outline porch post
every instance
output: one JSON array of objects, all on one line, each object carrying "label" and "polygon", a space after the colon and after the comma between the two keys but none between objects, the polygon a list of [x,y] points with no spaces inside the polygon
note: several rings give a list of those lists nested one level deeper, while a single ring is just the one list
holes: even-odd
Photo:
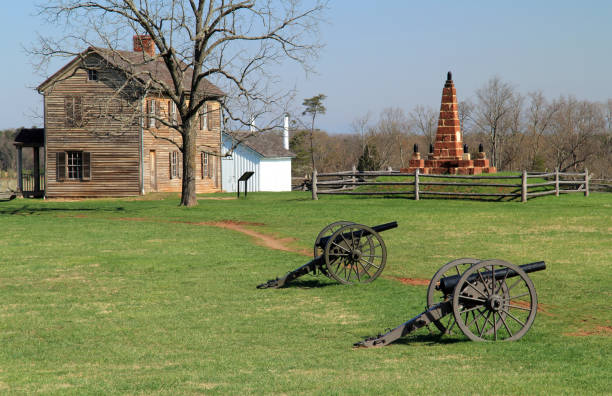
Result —
[{"label": "porch post", "polygon": [[33,147],[33,164],[34,168],[33,172],[34,176],[34,194],[37,195],[40,191],[40,166],[39,151],[39,147]]},{"label": "porch post", "polygon": [[18,144],[17,149],[17,166],[18,170],[17,174],[18,182],[18,190],[23,194],[22,173],[22,146]]}]

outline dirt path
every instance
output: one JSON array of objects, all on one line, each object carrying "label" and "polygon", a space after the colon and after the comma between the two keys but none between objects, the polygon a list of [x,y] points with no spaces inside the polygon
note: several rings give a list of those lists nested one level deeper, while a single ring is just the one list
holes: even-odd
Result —
[{"label": "dirt path", "polygon": [[295,238],[285,238],[279,239],[269,235],[261,233],[246,227],[247,226],[259,226],[264,224],[229,221],[222,221],[218,222],[211,222],[199,223],[205,225],[228,229],[242,233],[253,238],[258,245],[277,250],[291,252],[310,257],[311,253],[305,249],[293,248],[289,246],[290,243],[295,241]]},{"label": "dirt path", "polygon": [[589,330],[581,330],[576,332],[570,333],[564,333],[564,335],[569,336],[578,337],[591,336],[595,335],[596,336],[612,336],[612,326],[597,326],[593,329]]},{"label": "dirt path", "polygon": [[145,218],[129,218],[123,217],[118,220],[125,221],[134,221],[184,224],[206,226],[210,226],[227,229],[239,232],[252,237],[257,245],[266,247],[271,249],[291,252],[310,257],[311,253],[306,249],[295,248],[290,246],[290,243],[294,242],[296,238],[276,238],[270,235],[259,232],[248,227],[264,226],[266,224],[260,223],[227,220],[207,222],[173,221],[168,221]]},{"label": "dirt path", "polygon": [[428,286],[430,281],[429,279],[414,278],[396,277],[391,277],[390,275],[389,279],[393,279],[398,281],[402,283],[403,284],[413,286]]}]

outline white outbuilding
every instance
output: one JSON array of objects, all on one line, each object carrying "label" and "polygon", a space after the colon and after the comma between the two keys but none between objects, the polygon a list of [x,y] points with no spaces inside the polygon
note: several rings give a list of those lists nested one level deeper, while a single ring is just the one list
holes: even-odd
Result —
[{"label": "white outbuilding", "polygon": [[[239,139],[243,141],[234,148],[232,155],[222,157],[222,189],[227,192],[236,192],[238,179],[247,171],[254,171],[253,175],[247,182],[248,191],[291,191],[291,161],[295,156],[289,149],[288,124],[283,131],[273,131],[253,135],[243,140],[242,139],[243,133],[232,136],[226,133],[222,133],[222,153],[225,154],[233,148]],[[241,191],[245,188],[241,182]]]}]

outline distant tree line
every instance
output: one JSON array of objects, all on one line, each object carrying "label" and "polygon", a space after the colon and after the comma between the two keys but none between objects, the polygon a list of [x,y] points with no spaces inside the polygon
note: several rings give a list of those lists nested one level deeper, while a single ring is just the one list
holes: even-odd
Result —
[{"label": "distant tree line", "polygon": [[[1,171],[0,177],[6,177],[7,174],[12,176],[16,173],[17,165],[17,151],[14,145],[14,138],[19,129],[8,129],[4,130],[0,130],[0,173]],[[25,170],[32,169],[33,167],[33,156],[32,149],[24,148],[22,155],[23,166]]]},{"label": "distant tree line", "polygon": [[16,130],[12,129],[5,130],[0,130],[0,171],[7,172],[16,168],[16,162],[17,152],[13,144],[15,133],[16,135]]},{"label": "distant tree line", "polygon": [[[612,178],[612,99],[604,103],[576,99],[571,96],[561,96],[552,100],[547,98],[540,92],[532,92],[522,96],[513,85],[494,77],[477,90],[474,96],[459,103],[459,115],[466,144],[470,153],[475,154],[481,142],[493,165],[501,171],[543,171],[558,168],[562,171],[581,171],[586,168],[598,178]],[[382,169],[408,167],[414,144],[418,144],[421,154],[426,155],[430,146],[435,140],[439,109],[419,105],[407,112],[399,108],[388,108],[382,111],[375,120],[370,114],[354,120],[351,134],[336,134],[319,131],[313,133],[312,150],[308,130],[294,130],[291,139],[291,149],[297,156],[293,164],[293,176],[302,176],[312,172],[311,158],[319,172],[330,172],[350,169],[354,166]]]}]

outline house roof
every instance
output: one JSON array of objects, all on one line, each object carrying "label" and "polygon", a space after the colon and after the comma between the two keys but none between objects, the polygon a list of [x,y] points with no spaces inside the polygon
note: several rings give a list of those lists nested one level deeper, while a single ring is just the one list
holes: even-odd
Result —
[{"label": "house roof", "polygon": [[15,136],[14,140],[14,144],[26,147],[40,147],[44,146],[44,140],[45,132],[44,128],[22,128]]},{"label": "house roof", "polygon": [[[297,156],[294,153],[288,150],[283,147],[283,140],[282,131],[268,131],[270,132],[259,133],[245,138],[241,143],[266,158],[286,158],[288,157],[293,158]],[[242,139],[242,137],[251,133],[252,132],[246,132],[240,131],[238,132],[234,132],[230,135],[224,132],[225,135],[235,139]]]},{"label": "house roof", "polygon": [[[161,81],[170,86],[174,85],[170,74],[162,58],[152,58],[144,52],[137,52],[116,50],[94,47],[90,47],[75,57],[75,58],[46,80],[37,88],[39,92],[44,90],[47,86],[83,59],[92,54],[97,54],[107,63],[134,76],[142,82],[146,83],[152,78]],[[216,86],[203,78],[199,88],[199,93],[206,97],[218,97],[225,96],[224,92]],[[183,88],[189,93],[193,69],[184,64],[180,64],[184,70]]]}]

